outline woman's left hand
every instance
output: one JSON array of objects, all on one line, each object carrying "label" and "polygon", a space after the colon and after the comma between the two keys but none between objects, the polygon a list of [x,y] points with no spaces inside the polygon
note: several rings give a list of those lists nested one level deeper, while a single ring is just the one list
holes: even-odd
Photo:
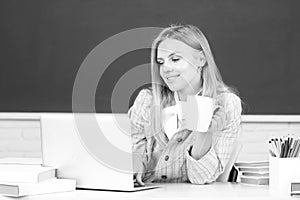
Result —
[{"label": "woman's left hand", "polygon": [[213,114],[211,122],[207,132],[214,132],[219,131],[224,127],[226,114],[224,109],[225,108],[221,106],[217,106],[214,111],[214,114]]},{"label": "woman's left hand", "polygon": [[195,158],[197,160],[204,156],[210,149],[212,145],[212,133],[214,132],[222,129],[224,125],[225,121],[225,112],[223,107],[221,106],[217,106],[215,110],[209,127],[207,132],[201,132],[193,131],[194,137],[194,144],[191,151],[191,156]]},{"label": "woman's left hand", "polygon": [[191,155],[195,160],[199,160],[202,157],[210,150],[212,143],[212,133],[210,132],[199,132],[193,131],[192,134],[194,134],[194,138],[193,136],[194,141],[193,146],[191,151]]}]

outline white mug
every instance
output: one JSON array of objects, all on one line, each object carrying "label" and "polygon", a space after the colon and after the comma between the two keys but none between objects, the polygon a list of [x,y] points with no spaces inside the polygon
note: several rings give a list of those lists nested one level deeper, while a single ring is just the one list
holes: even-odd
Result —
[{"label": "white mug", "polygon": [[215,108],[215,101],[213,98],[202,96],[198,96],[192,95],[187,97],[187,103],[185,111],[186,123],[187,129],[194,131],[201,132],[207,132],[210,125]]}]

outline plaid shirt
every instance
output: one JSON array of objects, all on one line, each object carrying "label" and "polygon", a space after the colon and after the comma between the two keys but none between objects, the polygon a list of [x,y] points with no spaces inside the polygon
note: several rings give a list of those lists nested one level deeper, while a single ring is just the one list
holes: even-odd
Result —
[{"label": "plaid shirt", "polygon": [[133,154],[140,154],[143,158],[143,163],[145,167],[143,175],[143,181],[148,182],[189,182],[197,184],[209,183],[215,181],[223,171],[230,157],[235,142],[239,134],[241,117],[241,102],[238,96],[229,92],[220,94],[216,99],[216,103],[220,108],[213,116],[210,129],[208,131],[212,132],[212,145],[209,151],[200,159],[196,160],[191,156],[189,151],[193,145],[195,132],[186,129],[178,131],[169,139],[163,131],[157,134],[150,132],[150,111],[152,104],[152,94],[150,90],[145,89],[140,92],[128,113],[131,121],[131,134],[133,145]]}]

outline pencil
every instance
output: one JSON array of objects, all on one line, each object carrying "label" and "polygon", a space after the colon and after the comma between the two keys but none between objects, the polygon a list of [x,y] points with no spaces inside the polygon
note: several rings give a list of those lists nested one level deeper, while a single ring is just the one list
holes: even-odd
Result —
[{"label": "pencil", "polygon": [[274,150],[275,150],[273,145],[272,144],[272,143],[269,139],[269,150],[270,154],[274,157],[277,157]]},{"label": "pencil", "polygon": [[277,138],[275,138],[275,140],[277,144],[278,152],[279,157],[280,156],[281,150],[281,144],[279,139]]},{"label": "pencil", "polygon": [[280,155],[281,159],[283,157],[284,149],[284,139],[280,138],[281,144],[280,150],[281,149]]},{"label": "pencil", "polygon": [[284,156],[282,157],[286,158],[287,157],[288,147],[289,149],[288,142],[289,144],[289,139],[288,137],[285,141],[284,148]]},{"label": "pencil", "polygon": [[291,155],[291,157],[295,157],[297,145],[298,145],[298,141],[297,138],[294,142],[293,149]]},{"label": "pencil", "polygon": [[276,155],[271,151],[273,150],[269,149],[269,153],[270,153],[272,157],[276,157]]},{"label": "pencil", "polygon": [[289,155],[289,157],[293,157],[293,153],[295,148],[295,144],[296,140],[293,139],[290,150]]},{"label": "pencil", "polygon": [[290,138],[290,139],[288,152],[287,157],[291,157],[291,153],[293,149],[294,141],[293,137]]},{"label": "pencil", "polygon": [[295,150],[295,157],[298,157],[300,146],[300,141],[298,139],[297,144],[297,146]]}]

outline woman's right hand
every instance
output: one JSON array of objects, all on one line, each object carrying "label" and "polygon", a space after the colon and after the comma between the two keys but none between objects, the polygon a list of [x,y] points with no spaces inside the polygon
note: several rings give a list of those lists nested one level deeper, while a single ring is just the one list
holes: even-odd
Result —
[{"label": "woman's right hand", "polygon": [[144,167],[145,169],[143,162],[143,156],[140,154],[134,154],[133,159],[133,170],[134,174],[133,175],[134,181],[134,185],[137,186],[143,186],[145,185],[142,180],[143,175],[144,171]]}]

